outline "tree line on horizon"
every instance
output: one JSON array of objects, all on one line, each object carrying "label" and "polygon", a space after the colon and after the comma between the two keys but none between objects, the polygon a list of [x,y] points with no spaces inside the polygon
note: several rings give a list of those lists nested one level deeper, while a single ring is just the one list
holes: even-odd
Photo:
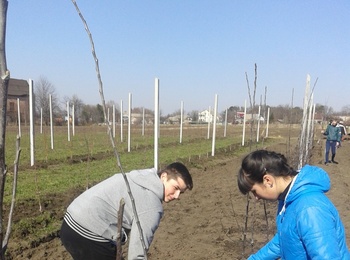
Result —
[{"label": "tree line on horizon", "polygon": [[[43,124],[50,125],[50,110],[49,97],[51,94],[53,118],[56,125],[61,125],[65,124],[67,113],[67,101],[70,105],[70,109],[74,105],[74,117],[76,125],[87,125],[104,123],[105,122],[102,104],[97,104],[93,105],[84,103],[76,94],[71,97],[64,96],[62,100],[60,100],[53,84],[46,77],[40,77],[36,83],[34,88],[35,104],[35,109],[36,117],[39,118],[42,112]],[[300,123],[303,115],[303,109],[300,107],[292,107],[289,105],[279,105],[277,106],[270,106],[270,112],[269,121],[272,123],[276,121],[291,124]],[[343,107],[340,112],[333,111],[333,108],[325,105],[316,104],[315,109],[316,114],[322,115],[324,121],[339,116],[350,115],[350,105]],[[227,122],[234,124],[237,118],[237,112],[243,112],[245,107],[233,105],[227,108]],[[106,102],[107,108],[110,108],[110,122],[112,119],[112,109],[114,105],[116,122],[120,123],[120,106],[114,101],[111,100]],[[189,118],[194,122],[198,121],[198,117],[200,110],[192,110],[184,113],[184,117]],[[130,112],[142,114],[144,109],[145,114],[152,114],[155,112],[151,109],[140,107],[133,107]],[[164,116],[161,111],[160,120],[162,122],[168,118],[180,115],[181,111],[178,109],[173,112],[165,115]],[[247,113],[257,114],[259,105],[256,105],[253,109],[247,108]],[[266,120],[266,107],[261,105],[261,114]],[[223,119],[226,117],[226,110],[220,112],[220,118]]]}]

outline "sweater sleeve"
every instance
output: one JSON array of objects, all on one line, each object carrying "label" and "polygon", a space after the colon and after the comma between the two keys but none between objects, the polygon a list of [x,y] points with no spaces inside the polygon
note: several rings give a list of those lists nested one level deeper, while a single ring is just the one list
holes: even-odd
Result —
[{"label": "sweater sleeve", "polygon": [[340,246],[338,242],[336,227],[336,219],[328,208],[324,207],[314,206],[303,210],[296,219],[298,220],[297,225],[299,235],[302,240],[305,247],[307,253],[310,259],[342,259]]},{"label": "sweater sleeve", "polygon": [[252,255],[247,259],[250,260],[256,260],[275,259],[279,259],[281,255],[280,251],[279,240],[278,234],[274,234],[276,235],[263,247],[256,253]]},{"label": "sweater sleeve", "polygon": [[155,232],[159,225],[162,215],[162,213],[158,211],[156,212],[149,211],[148,213],[143,213],[139,214],[139,219],[142,229],[143,237],[146,248],[146,250],[144,250],[142,245],[140,233],[135,219],[134,219],[130,233],[130,236],[128,250],[128,260],[134,260],[145,259],[144,251],[147,252],[153,239]]}]

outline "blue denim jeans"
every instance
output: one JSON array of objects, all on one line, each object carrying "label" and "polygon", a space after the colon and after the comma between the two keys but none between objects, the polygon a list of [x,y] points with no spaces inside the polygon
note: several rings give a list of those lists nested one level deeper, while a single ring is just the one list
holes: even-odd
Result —
[{"label": "blue denim jeans", "polygon": [[333,161],[336,153],[336,145],[337,141],[333,141],[327,140],[326,143],[325,159],[325,163],[328,163],[329,161],[329,155],[330,149],[332,154],[332,159]]}]

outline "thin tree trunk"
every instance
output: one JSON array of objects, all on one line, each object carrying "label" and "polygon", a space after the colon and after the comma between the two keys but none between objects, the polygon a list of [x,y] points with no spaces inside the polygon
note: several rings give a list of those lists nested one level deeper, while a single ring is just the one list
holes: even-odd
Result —
[{"label": "thin tree trunk", "polygon": [[[6,175],[5,152],[5,143],[6,121],[7,95],[8,90],[9,74],[7,70],[5,47],[6,23],[8,0],[1,0],[0,5],[0,86],[0,148],[0,239],[1,245],[4,238],[3,217],[3,204],[5,181]],[[1,247],[0,259],[4,259],[4,251],[2,246]]]}]

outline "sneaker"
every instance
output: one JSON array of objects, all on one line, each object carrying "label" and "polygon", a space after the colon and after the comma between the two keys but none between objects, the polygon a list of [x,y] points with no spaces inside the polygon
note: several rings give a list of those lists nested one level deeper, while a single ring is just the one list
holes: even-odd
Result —
[{"label": "sneaker", "polygon": [[337,164],[338,164],[338,162],[333,160],[332,159],[332,163]]},{"label": "sneaker", "polygon": [[323,163],[327,166],[328,166],[328,162]]}]

